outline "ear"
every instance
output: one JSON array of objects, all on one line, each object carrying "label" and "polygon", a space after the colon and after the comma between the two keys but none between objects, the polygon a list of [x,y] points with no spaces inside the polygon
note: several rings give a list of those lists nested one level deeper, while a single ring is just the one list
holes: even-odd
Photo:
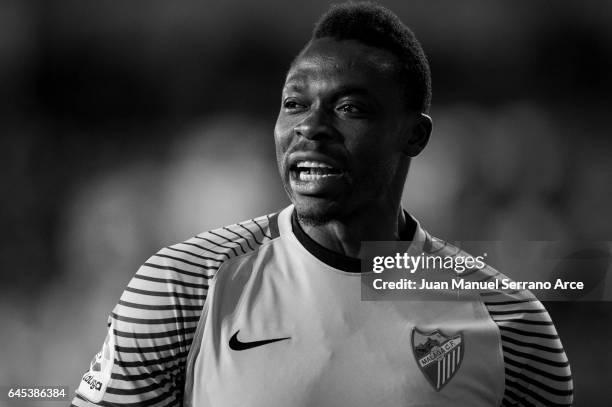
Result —
[{"label": "ear", "polygon": [[430,117],[423,113],[419,113],[414,124],[411,129],[411,133],[403,150],[404,153],[410,157],[416,157],[424,149],[428,142],[432,129],[432,121]]}]

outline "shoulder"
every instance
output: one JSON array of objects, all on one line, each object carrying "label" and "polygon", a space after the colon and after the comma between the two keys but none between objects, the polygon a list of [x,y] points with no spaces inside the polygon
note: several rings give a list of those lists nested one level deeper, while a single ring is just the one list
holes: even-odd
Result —
[{"label": "shoulder", "polygon": [[277,214],[273,213],[201,233],[183,242],[163,248],[144,263],[137,274],[136,277],[153,273],[166,274],[180,281],[186,282],[193,278],[202,278],[206,280],[213,278],[222,264],[231,258],[247,254],[256,250],[265,243],[275,239],[278,235],[278,227],[276,223]]},{"label": "shoulder", "polygon": [[[506,387],[502,405],[547,405],[570,406],[573,400],[573,385],[570,364],[559,336],[553,322],[544,305],[528,289],[483,289],[477,293],[478,299],[499,331],[501,353],[503,357]],[[482,283],[490,282],[513,281],[508,277],[488,264],[481,264],[482,267],[467,268],[462,274],[463,280]],[[429,254],[456,257],[474,257],[454,245],[432,236],[426,233],[424,251]]]},{"label": "shoulder", "polygon": [[277,234],[274,225],[276,214],[263,216],[202,233],[181,243],[163,248],[147,260],[138,270],[129,283],[111,315],[118,322],[118,326],[128,323],[144,324],[149,329],[167,329],[176,324],[194,323],[190,331],[194,329],[206,300],[209,288],[212,280],[223,263],[235,257],[252,252],[266,242],[274,239]]}]

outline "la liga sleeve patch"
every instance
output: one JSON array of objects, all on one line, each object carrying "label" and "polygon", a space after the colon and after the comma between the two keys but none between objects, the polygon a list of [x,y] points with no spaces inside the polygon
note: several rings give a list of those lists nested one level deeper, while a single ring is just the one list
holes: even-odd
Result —
[{"label": "la liga sleeve patch", "polygon": [[101,351],[97,353],[91,361],[89,371],[84,374],[80,382],[77,392],[82,396],[94,403],[99,403],[102,399],[104,395],[111,378],[111,374],[114,362],[115,354],[115,341],[113,333],[113,324],[111,323]]}]

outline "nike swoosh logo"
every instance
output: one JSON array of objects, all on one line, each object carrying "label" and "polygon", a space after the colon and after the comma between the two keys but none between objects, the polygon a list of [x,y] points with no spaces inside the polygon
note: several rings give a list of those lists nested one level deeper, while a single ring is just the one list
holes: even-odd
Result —
[{"label": "nike swoosh logo", "polygon": [[229,341],[229,346],[231,350],[240,351],[245,350],[279,341],[286,340],[290,339],[290,337],[278,338],[263,340],[248,342],[242,342],[237,338],[239,330],[234,333],[234,334]]}]

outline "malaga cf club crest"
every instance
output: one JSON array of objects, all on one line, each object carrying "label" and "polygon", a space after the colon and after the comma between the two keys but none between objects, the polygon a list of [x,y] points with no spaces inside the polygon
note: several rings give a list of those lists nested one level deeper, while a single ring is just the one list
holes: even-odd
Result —
[{"label": "malaga cf club crest", "polygon": [[449,337],[445,336],[438,330],[427,333],[421,332],[415,327],[412,332],[412,347],[418,366],[435,389],[437,391],[441,390],[453,377],[457,372],[461,364],[464,351],[463,335],[460,332],[457,336]]}]

